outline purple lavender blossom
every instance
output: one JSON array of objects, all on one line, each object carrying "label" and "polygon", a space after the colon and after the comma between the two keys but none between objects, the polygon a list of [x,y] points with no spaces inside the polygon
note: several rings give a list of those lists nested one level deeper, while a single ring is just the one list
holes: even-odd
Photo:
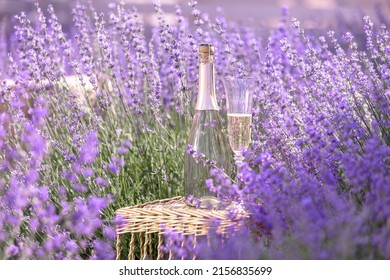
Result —
[{"label": "purple lavender blossom", "polygon": [[9,258],[15,257],[19,252],[19,248],[18,247],[14,245],[11,245],[7,247],[5,251],[6,256]]},{"label": "purple lavender blossom", "polygon": [[95,180],[97,185],[101,186],[102,187],[106,187],[108,186],[108,182],[103,178],[101,177],[97,177]]},{"label": "purple lavender blossom", "polygon": [[98,148],[98,141],[96,132],[92,131],[93,132],[88,133],[85,138],[85,144],[80,150],[80,162],[83,164],[92,164],[99,153]]}]

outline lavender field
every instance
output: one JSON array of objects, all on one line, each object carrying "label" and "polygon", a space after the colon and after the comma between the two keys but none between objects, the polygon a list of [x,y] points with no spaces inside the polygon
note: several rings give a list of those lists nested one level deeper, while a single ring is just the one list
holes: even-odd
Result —
[{"label": "lavender field", "polygon": [[[114,214],[118,208],[183,194],[183,161],[197,93],[198,47],[203,41],[215,45],[215,58],[217,95],[222,117],[226,117],[225,95],[221,79],[228,76],[250,76],[256,80],[252,118],[252,140],[239,173],[232,178],[214,168],[205,184],[222,195],[225,204],[240,206],[249,214],[238,231],[231,232],[228,239],[210,231],[210,242],[199,242],[195,248],[179,233],[167,230],[164,248],[179,259],[194,255],[199,259],[390,259],[390,16],[383,15],[377,20],[364,15],[349,31],[344,24],[333,30],[323,29],[308,31],[288,8],[281,9],[278,24],[270,29],[228,19],[221,10],[212,18],[194,1],[175,8],[174,25],[166,16],[163,5],[152,5],[158,24],[154,27],[147,26],[136,8],[110,3],[103,14],[85,0],[73,5],[71,28],[65,30],[53,7],[42,9],[37,4],[35,17],[31,18],[19,10],[11,34],[0,33],[0,259],[115,259],[115,224],[122,220]],[[237,208],[229,209],[229,218],[236,218]]]}]

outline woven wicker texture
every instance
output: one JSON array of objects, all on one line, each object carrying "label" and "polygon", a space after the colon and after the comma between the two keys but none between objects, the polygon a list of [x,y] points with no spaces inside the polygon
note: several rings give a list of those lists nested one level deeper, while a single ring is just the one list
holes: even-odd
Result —
[{"label": "woven wicker texture", "polygon": [[184,197],[176,197],[167,199],[150,202],[140,205],[118,209],[115,214],[119,216],[121,221],[116,230],[117,236],[117,259],[119,259],[121,251],[120,235],[128,233],[131,234],[128,259],[135,259],[134,250],[135,252],[135,240],[138,240],[140,255],[140,259],[146,259],[153,255],[154,249],[158,250],[157,259],[161,259],[164,254],[157,248],[152,248],[152,234],[158,234],[158,247],[163,244],[163,227],[171,228],[185,235],[193,235],[194,245],[198,236],[206,235],[213,223],[210,223],[210,219],[214,220],[218,219],[218,225],[217,232],[222,234],[226,233],[228,227],[239,225],[226,218],[226,210],[206,209],[201,209],[186,205]]}]

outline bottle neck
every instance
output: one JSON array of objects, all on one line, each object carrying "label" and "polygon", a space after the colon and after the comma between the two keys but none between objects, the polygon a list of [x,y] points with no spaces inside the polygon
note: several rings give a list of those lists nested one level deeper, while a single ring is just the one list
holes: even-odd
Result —
[{"label": "bottle neck", "polygon": [[217,103],[215,91],[214,68],[214,59],[213,55],[209,55],[202,54],[200,55],[199,72],[199,81],[198,94],[197,101],[195,109],[198,110],[219,110]]}]

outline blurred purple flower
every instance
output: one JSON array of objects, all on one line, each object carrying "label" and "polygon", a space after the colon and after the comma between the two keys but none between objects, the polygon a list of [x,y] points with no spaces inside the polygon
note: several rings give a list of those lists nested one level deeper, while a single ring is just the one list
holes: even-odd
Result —
[{"label": "blurred purple flower", "polygon": [[19,252],[19,248],[18,247],[14,245],[11,245],[9,246],[5,249],[6,257],[9,258],[15,257]]},{"label": "blurred purple flower", "polygon": [[97,134],[95,131],[91,131],[86,135],[85,140],[85,145],[80,149],[80,153],[79,157],[80,159],[80,163],[88,165],[92,164],[95,160],[99,153],[98,146],[99,143],[97,138]]},{"label": "blurred purple flower", "polygon": [[108,182],[103,178],[101,177],[97,177],[95,180],[96,184],[102,187],[106,187],[108,186]]}]

